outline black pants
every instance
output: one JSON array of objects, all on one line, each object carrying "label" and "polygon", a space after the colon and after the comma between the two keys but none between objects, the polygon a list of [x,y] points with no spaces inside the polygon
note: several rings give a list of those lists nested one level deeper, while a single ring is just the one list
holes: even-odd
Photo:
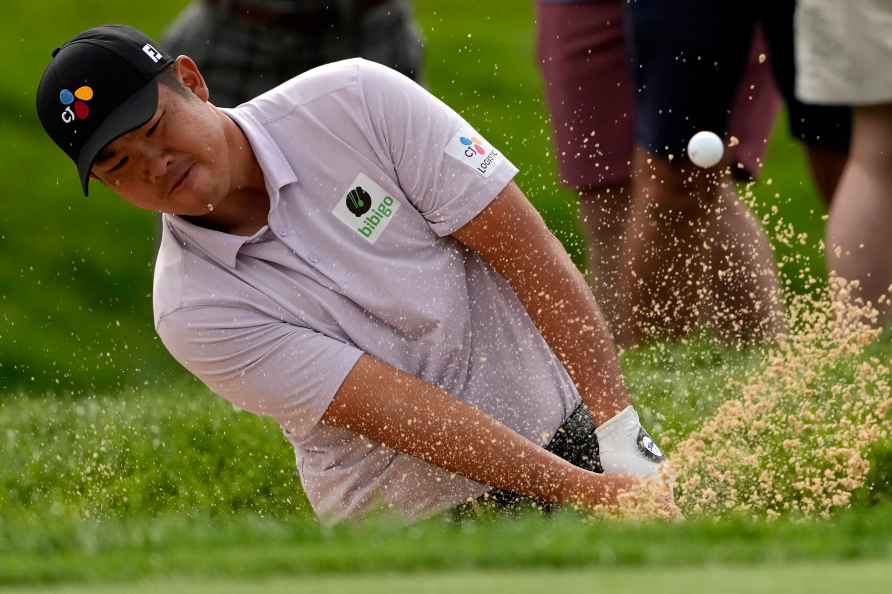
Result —
[{"label": "black pants", "polygon": [[[567,418],[547,445],[545,449],[581,468],[598,473],[602,472],[598,452],[598,444],[595,432],[596,426],[589,410],[584,404],[580,404],[571,415]],[[553,503],[541,501],[509,491],[495,488],[474,500],[464,503],[452,509],[452,520],[459,521],[470,519],[484,511],[492,510],[511,513],[526,509],[537,509],[549,514],[559,506]]]}]

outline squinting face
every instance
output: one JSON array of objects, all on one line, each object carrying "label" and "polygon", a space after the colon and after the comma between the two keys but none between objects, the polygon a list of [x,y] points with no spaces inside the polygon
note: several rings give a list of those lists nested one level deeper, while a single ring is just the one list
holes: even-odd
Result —
[{"label": "squinting face", "polygon": [[148,210],[185,215],[206,215],[229,194],[231,186],[228,148],[221,116],[207,101],[207,94],[189,89],[188,97],[183,96],[163,84],[159,84],[159,103],[156,112],[146,124],[114,140],[98,155],[91,174],[135,206]]}]

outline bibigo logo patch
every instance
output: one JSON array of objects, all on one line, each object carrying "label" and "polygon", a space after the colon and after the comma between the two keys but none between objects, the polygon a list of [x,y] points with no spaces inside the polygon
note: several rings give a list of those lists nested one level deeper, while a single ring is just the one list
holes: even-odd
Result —
[{"label": "bibigo logo patch", "polygon": [[360,173],[339,200],[332,212],[340,221],[371,243],[375,243],[387,227],[400,206],[400,201],[391,196],[367,176]]},{"label": "bibigo logo patch", "polygon": [[499,162],[500,153],[489,144],[474,130],[459,132],[446,147],[445,153],[451,157],[458,160],[474,170],[483,177],[487,177]]}]

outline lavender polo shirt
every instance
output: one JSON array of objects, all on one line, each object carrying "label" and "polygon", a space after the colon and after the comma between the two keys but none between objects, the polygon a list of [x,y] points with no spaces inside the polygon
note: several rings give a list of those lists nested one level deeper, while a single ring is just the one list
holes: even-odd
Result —
[{"label": "lavender polo shirt", "polygon": [[177,216],[164,215],[164,231],[154,276],[154,313],[157,332],[173,357],[217,394],[248,411],[277,419],[294,448],[303,486],[318,517],[325,523],[360,517],[373,509],[388,508],[409,520],[420,519],[482,494],[490,488],[386,447],[353,432],[318,423],[354,364],[365,353],[440,387],[489,414],[538,444],[545,444],[581,400],[576,389],[504,278],[449,236],[488,206],[518,170],[453,110],[407,78],[374,62],[352,59],[314,69],[228,112],[246,134],[262,169],[270,201],[268,224],[249,238],[198,227]]}]

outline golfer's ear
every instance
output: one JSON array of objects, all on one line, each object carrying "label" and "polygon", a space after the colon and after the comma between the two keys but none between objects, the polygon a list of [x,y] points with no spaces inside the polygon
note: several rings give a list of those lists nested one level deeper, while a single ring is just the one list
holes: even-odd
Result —
[{"label": "golfer's ear", "polygon": [[182,84],[200,99],[206,103],[209,98],[209,90],[196,62],[188,56],[184,55],[177,56],[175,64],[176,73]]}]

